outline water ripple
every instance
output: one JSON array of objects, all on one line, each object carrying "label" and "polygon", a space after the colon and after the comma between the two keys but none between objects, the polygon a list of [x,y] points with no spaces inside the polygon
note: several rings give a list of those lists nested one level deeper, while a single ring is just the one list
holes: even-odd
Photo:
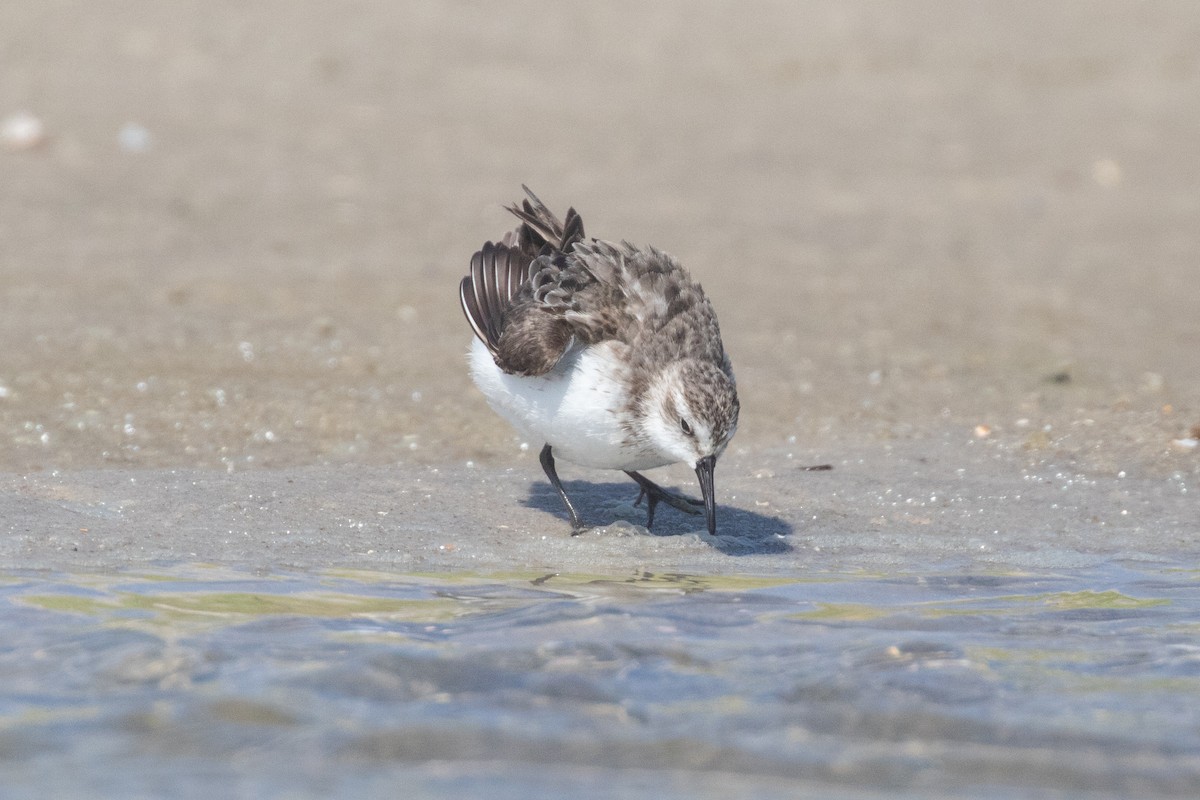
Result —
[{"label": "water ripple", "polygon": [[244,573],[223,568],[178,565],[147,573],[89,574],[10,573],[0,578],[0,761],[12,796],[146,795],[171,798],[258,790],[262,796],[371,795],[385,786],[411,787],[410,797],[446,792],[516,798],[552,785],[585,798],[597,786],[669,797],[785,796],[801,788],[836,797],[929,796],[968,789],[980,797],[1016,797],[1029,790],[1187,796],[1200,779],[1200,731],[1194,710],[1200,703],[1200,582],[1195,570],[1107,568],[1084,574],[716,576],[662,575],[398,575],[378,573]]}]

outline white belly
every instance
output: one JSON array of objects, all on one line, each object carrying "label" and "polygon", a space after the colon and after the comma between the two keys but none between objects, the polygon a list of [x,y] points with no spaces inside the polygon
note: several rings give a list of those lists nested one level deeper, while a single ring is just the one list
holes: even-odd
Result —
[{"label": "white belly", "polygon": [[485,345],[476,338],[472,342],[469,358],[472,378],[492,408],[535,444],[542,441],[551,445],[556,456],[583,466],[612,469],[639,470],[666,465],[672,461],[649,447],[630,447],[627,432],[620,423],[627,397],[619,378],[621,371],[616,364],[614,347],[606,343],[569,352],[551,373],[543,376],[525,377],[506,374],[496,366]]}]

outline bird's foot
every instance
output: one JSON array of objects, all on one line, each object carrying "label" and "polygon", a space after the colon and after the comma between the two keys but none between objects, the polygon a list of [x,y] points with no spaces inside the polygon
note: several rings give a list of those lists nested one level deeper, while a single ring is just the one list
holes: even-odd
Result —
[{"label": "bird's foot", "polygon": [[648,492],[646,487],[640,487],[638,498],[634,502],[635,506],[639,505],[643,499],[647,498],[656,503],[661,501],[685,513],[696,515],[701,515],[704,501],[666,490],[653,484],[654,488]]},{"label": "bird's foot", "polygon": [[628,471],[626,472],[640,487],[638,498],[634,502],[635,506],[639,505],[644,498],[647,502],[647,529],[651,529],[654,519],[655,513],[658,503],[662,502],[687,514],[698,515],[702,513],[700,509],[704,507],[704,502],[665,489],[636,472]]}]

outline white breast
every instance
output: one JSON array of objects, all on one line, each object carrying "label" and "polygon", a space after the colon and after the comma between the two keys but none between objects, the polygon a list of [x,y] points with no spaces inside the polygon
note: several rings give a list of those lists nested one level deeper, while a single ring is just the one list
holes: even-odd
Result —
[{"label": "white breast", "polygon": [[485,345],[474,338],[469,356],[471,376],[491,407],[529,439],[532,446],[544,441],[553,447],[555,455],[580,465],[599,468],[633,470],[648,469],[672,462],[652,449],[629,447],[620,421],[627,399],[625,388],[620,379],[623,373],[614,344],[608,343],[574,349],[568,352],[552,372],[544,376],[525,377],[506,374],[496,366]]}]

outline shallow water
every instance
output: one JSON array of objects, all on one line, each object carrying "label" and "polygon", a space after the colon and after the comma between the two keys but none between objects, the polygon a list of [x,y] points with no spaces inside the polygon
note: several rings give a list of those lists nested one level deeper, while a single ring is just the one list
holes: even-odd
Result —
[{"label": "shallow water", "polygon": [[931,796],[967,791],[978,797],[1032,796],[1056,792],[1192,796],[1200,778],[1200,572],[1172,565],[1112,565],[1080,573],[735,576],[510,574],[398,575],[373,572],[251,572],[195,564],[113,574],[6,573],[0,580],[0,763],[7,797],[113,797],[530,796],[787,797],[804,788],[828,797]]}]

